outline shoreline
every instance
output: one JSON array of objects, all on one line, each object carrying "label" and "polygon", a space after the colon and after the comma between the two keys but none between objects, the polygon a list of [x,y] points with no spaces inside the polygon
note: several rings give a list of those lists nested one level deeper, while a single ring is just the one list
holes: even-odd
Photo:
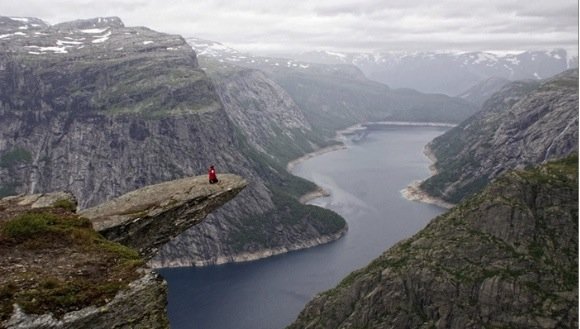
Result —
[{"label": "shoreline", "polygon": [[159,269],[186,267],[202,267],[229,264],[232,263],[242,263],[254,261],[292,252],[310,248],[329,243],[337,240],[344,236],[348,230],[348,224],[346,224],[344,228],[333,234],[321,236],[317,238],[312,239],[291,245],[287,247],[279,247],[267,249],[257,252],[248,252],[240,253],[228,256],[220,256],[212,260],[194,261],[190,259],[181,259],[175,260],[162,264],[159,262],[148,261],[147,265],[154,270]]},{"label": "shoreline", "polygon": [[287,164],[286,169],[288,172],[292,174],[292,170],[293,170],[295,166],[311,158],[327,153],[339,150],[346,149],[346,145],[345,145],[341,143],[339,144],[333,145],[322,148],[312,152],[306,154],[296,159],[292,160]]},{"label": "shoreline", "polygon": [[330,195],[332,194],[330,192],[326,190],[321,187],[317,186],[317,188],[313,191],[305,194],[300,197],[298,201],[303,204],[305,204],[309,202],[318,198],[331,196]]},{"label": "shoreline", "polygon": [[432,196],[423,190],[420,186],[422,182],[431,177],[437,174],[438,172],[435,166],[437,159],[431,150],[428,143],[424,149],[423,154],[432,162],[429,166],[430,176],[424,179],[420,180],[416,180],[412,182],[405,188],[400,191],[402,197],[410,201],[418,202],[435,205],[441,208],[448,209],[454,208],[455,204],[451,203],[439,198]]},{"label": "shoreline", "polygon": [[457,124],[448,123],[432,122],[419,122],[399,121],[379,121],[375,122],[368,122],[361,125],[365,127],[374,126],[402,126],[423,127],[443,127],[452,128],[457,126]]},{"label": "shoreline", "polygon": [[[177,259],[164,263],[148,261],[147,265],[153,269],[173,268],[184,267],[202,267],[227,264],[230,263],[240,263],[254,261],[291,252],[310,248],[329,243],[337,240],[343,237],[348,231],[348,225],[346,222],[344,228],[333,234],[325,235],[312,239],[296,243],[286,247],[276,247],[250,253],[246,252],[227,256],[219,256],[215,259],[202,261],[187,259]],[[348,147],[340,140],[344,140],[344,136],[372,129],[368,125],[375,124],[385,126],[395,126],[402,127],[406,126],[417,127],[453,127],[457,125],[451,124],[427,122],[400,122],[384,121],[382,122],[371,122],[361,123],[336,131],[334,139],[339,144],[324,147],[304,155],[288,162],[286,169],[292,175],[292,171],[298,164],[316,156],[335,151],[346,149]],[[447,209],[455,206],[444,201],[430,196],[418,187],[422,179],[411,183],[408,187],[400,191],[404,198],[410,201],[416,201],[435,205]],[[327,197],[331,195],[331,191],[328,191],[317,185],[315,189],[301,196],[298,201],[303,204],[322,197]],[[429,167],[433,176],[436,172],[434,165],[436,159],[427,146],[423,153],[433,162]]]}]

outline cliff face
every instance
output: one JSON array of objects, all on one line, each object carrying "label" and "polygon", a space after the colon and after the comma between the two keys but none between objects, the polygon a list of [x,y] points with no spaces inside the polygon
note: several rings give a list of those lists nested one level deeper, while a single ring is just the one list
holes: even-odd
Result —
[{"label": "cliff face", "polygon": [[383,84],[368,80],[360,69],[352,65],[330,65],[310,63],[281,58],[255,57],[240,53],[235,50],[211,41],[190,38],[188,40],[199,54],[201,66],[208,71],[233,71],[248,68],[261,71],[282,87],[303,112],[305,117],[316,132],[328,137],[334,136],[335,131],[366,121],[382,121],[459,122],[468,117],[476,111],[477,107],[459,98],[450,97],[440,94],[425,94],[409,89],[394,90]]},{"label": "cliff face", "polygon": [[491,77],[480,82],[461,93],[458,97],[462,98],[476,105],[481,107],[485,101],[507,84],[511,82],[508,79],[496,77]]},{"label": "cliff face", "polygon": [[435,164],[436,174],[421,184],[421,188],[432,195],[454,203],[480,190],[490,181],[508,169],[522,168],[565,156],[578,151],[578,69],[567,71],[551,79],[538,82],[518,82],[508,85],[485,102],[481,111],[459,125],[433,140],[427,147],[437,160]]},{"label": "cliff face", "polygon": [[511,172],[498,179],[480,194],[462,203],[447,213],[435,219],[421,232],[391,248],[365,268],[352,273],[335,288],[320,295],[310,302],[290,328],[520,328],[578,328],[578,157],[573,157],[562,161],[551,163],[532,170]]},{"label": "cliff face", "polygon": [[142,257],[149,259],[156,253],[158,248],[162,246],[170,240],[189,228],[200,223],[209,214],[235,196],[247,185],[246,181],[235,175],[227,174],[220,176],[220,181],[216,184],[209,184],[206,175],[171,181],[149,186],[127,193],[122,196],[88,209],[81,211],[80,215],[90,220],[94,228],[108,240],[117,242],[137,250]]},{"label": "cliff face", "polygon": [[[14,32],[1,39],[2,47],[0,54],[0,173],[0,189],[3,195],[61,190],[69,190],[75,193],[82,208],[99,203],[106,199],[145,185],[195,173],[202,166],[191,161],[191,155],[212,149],[212,144],[220,143],[234,145],[233,135],[209,138],[230,130],[212,84],[202,71],[198,69],[195,55],[181,37],[162,34],[143,28],[126,28],[117,18],[100,18],[86,21],[79,21],[42,28],[21,20],[27,32]],[[180,149],[179,165],[164,160],[176,147]],[[211,160],[209,155],[197,161]],[[2,17],[2,21],[13,21],[9,18]],[[207,132],[205,137],[197,131]],[[243,158],[238,152],[234,157]]]},{"label": "cliff face", "polygon": [[201,222],[207,214],[234,198],[247,184],[242,178],[234,175],[223,175],[219,184],[210,185],[205,175],[145,187],[76,214],[76,201],[71,194],[62,192],[8,197],[0,200],[0,266],[3,270],[0,276],[0,327],[8,328],[168,328],[166,310],[167,290],[165,281],[143,265],[156,248],[188,228]]},{"label": "cliff face", "polygon": [[163,267],[215,264],[237,261],[253,260],[294,250],[310,247],[338,239],[346,232],[346,224],[334,213],[317,207],[301,205],[296,201],[299,196],[314,189],[314,185],[291,175],[284,169],[287,161],[324,145],[325,141],[312,131],[302,112],[285,92],[275,83],[259,71],[237,67],[220,68],[202,58],[201,63],[216,84],[218,93],[228,117],[239,132],[248,142],[241,150],[253,160],[256,172],[250,176],[253,184],[259,187],[260,195],[253,199],[240,199],[210,215],[204,225],[194,227],[161,249],[159,255],[151,261],[152,266]]},{"label": "cliff face", "polygon": [[206,72],[215,83],[217,91],[227,114],[230,119],[247,139],[249,143],[258,150],[271,156],[281,164],[283,164],[304,154],[311,152],[325,142],[312,128],[304,113],[296,104],[290,95],[280,86],[260,71],[253,69],[231,66],[227,69],[221,69],[217,67],[217,63],[202,57],[200,61],[202,66],[209,67]]},{"label": "cliff face", "polygon": [[[177,247],[184,249],[183,253],[171,248],[161,258],[172,264],[210,263],[225,259],[235,259],[237,254],[267,255],[272,250],[310,246],[316,241],[326,241],[339,237],[346,229],[344,221],[332,212],[297,204],[295,197],[314,189],[313,185],[289,175],[280,164],[284,161],[262,151],[277,149],[288,157],[318,147],[304,138],[310,128],[301,118],[297,109],[287,97],[278,95],[278,86],[255,73],[230,77],[235,83],[224,80],[218,85],[232,88],[231,96],[217,91],[215,85],[199,67],[195,54],[181,37],[159,33],[145,28],[125,27],[118,18],[97,18],[54,25],[38,24],[33,19],[21,20],[0,17],[7,27],[0,43],[0,195],[68,190],[76,194],[81,209],[94,206],[114,197],[147,185],[205,173],[209,165],[215,165],[219,173],[230,172],[244,177],[251,183],[235,200],[219,209],[207,219],[209,234],[198,231]],[[286,142],[301,141],[300,147],[287,152],[272,136],[280,136]],[[245,99],[244,106],[234,108],[230,99]],[[247,86],[257,93],[249,95],[241,91]],[[181,261],[183,254],[191,259]]]}]

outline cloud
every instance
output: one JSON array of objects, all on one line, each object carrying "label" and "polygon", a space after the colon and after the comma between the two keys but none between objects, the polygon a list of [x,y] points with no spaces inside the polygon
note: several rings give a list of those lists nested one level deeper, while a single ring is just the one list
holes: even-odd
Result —
[{"label": "cloud", "polygon": [[465,0],[461,1],[451,0],[336,0],[298,1],[274,0],[259,2],[252,0],[199,0],[195,1],[177,0],[156,1],[140,0],[57,0],[53,1],[37,0],[19,0],[0,3],[0,11],[5,15],[28,16],[37,17],[53,23],[76,19],[103,16],[120,16],[127,25],[147,26],[159,31],[203,38],[218,41],[245,51],[262,52],[290,52],[323,49],[338,51],[376,52],[394,50],[445,50],[449,49],[470,50],[517,50],[561,47],[577,52],[578,36],[578,0]]}]

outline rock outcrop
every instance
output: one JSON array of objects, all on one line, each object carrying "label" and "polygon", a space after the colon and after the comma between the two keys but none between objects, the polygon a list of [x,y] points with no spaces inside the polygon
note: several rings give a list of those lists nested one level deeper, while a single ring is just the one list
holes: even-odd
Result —
[{"label": "rock outcrop", "polygon": [[388,120],[395,121],[435,122],[456,123],[465,119],[476,111],[477,107],[461,99],[443,95],[426,94],[410,89],[392,89],[383,84],[371,81],[354,65],[331,65],[317,64],[283,58],[255,57],[240,53],[232,49],[211,41],[189,38],[188,40],[199,55],[200,65],[213,76],[212,72],[218,71],[229,73],[245,68],[259,70],[281,86],[302,111],[303,115],[316,132],[328,137],[334,136],[335,131],[363,122]]},{"label": "rock outcrop", "polygon": [[578,328],[578,157],[574,156],[558,162],[549,163],[535,169],[511,172],[499,178],[482,192],[429,223],[427,227],[411,238],[395,245],[365,268],[352,273],[335,288],[319,295],[307,305],[291,328],[317,328],[449,328],[453,329],[478,328]]},{"label": "rock outcrop", "polygon": [[[145,187],[75,215],[76,199],[69,193],[53,193],[8,197],[0,200],[0,249],[2,273],[0,277],[0,327],[8,328],[168,328],[166,309],[167,290],[165,281],[143,264],[159,246],[188,228],[201,222],[206,215],[235,197],[247,184],[240,176],[221,175],[219,184],[209,185],[206,176],[188,178]],[[122,246],[117,243],[136,249],[140,252]]]},{"label": "rock outcrop", "polygon": [[[164,34],[141,27],[127,27],[117,18],[98,18],[48,26],[29,19],[1,17],[7,27],[0,39],[0,196],[22,193],[41,193],[56,190],[69,190],[77,196],[80,209],[88,208],[141,187],[205,173],[209,165],[215,165],[219,173],[229,172],[245,178],[251,183],[237,198],[208,216],[205,229],[216,233],[198,232],[178,246],[184,253],[172,249],[162,257],[175,263],[211,263],[219,259],[234,259],[236,254],[261,253],[324,240],[345,231],[345,222],[332,212],[303,206],[292,200],[315,188],[312,184],[291,176],[273,155],[263,153],[262,149],[283,149],[279,144],[265,145],[275,140],[269,136],[290,133],[289,140],[309,129],[301,120],[288,121],[282,114],[293,105],[277,94],[278,90],[254,75],[234,80],[260,82],[258,91],[269,91],[269,98],[255,101],[265,111],[258,114],[263,121],[252,123],[256,112],[235,113],[224,106],[213,82],[199,67],[196,55],[180,36]],[[249,103],[240,109],[251,111],[257,95],[245,96]],[[315,143],[305,142],[301,152],[318,147]],[[283,118],[269,128],[266,121]],[[261,235],[255,238],[254,233],[259,226]],[[183,254],[191,258],[181,262]]]},{"label": "rock outcrop", "polygon": [[19,306],[15,305],[15,311],[7,321],[0,323],[4,329],[67,329],[90,328],[99,329],[122,328],[134,328],[169,329],[169,324],[166,312],[167,296],[167,289],[166,282],[158,275],[153,272],[147,272],[139,279],[130,283],[126,289],[120,292],[108,303],[100,307],[93,306],[70,312],[61,317],[56,317],[52,314],[46,314],[38,315],[25,313]]},{"label": "rock outcrop", "polygon": [[429,153],[436,158],[435,168],[436,174],[422,183],[421,188],[429,194],[449,202],[456,203],[465,197],[481,190],[487,183],[507,170],[536,165],[552,159],[557,159],[578,151],[578,70],[574,69],[540,82],[515,82],[505,87],[485,102],[481,111],[451,130],[433,140],[427,147]]},{"label": "rock outcrop", "polygon": [[95,229],[106,238],[111,241],[117,242],[137,250],[144,259],[149,259],[156,253],[157,249],[189,228],[199,223],[210,213],[237,195],[248,183],[240,177],[229,174],[221,174],[219,184],[208,184],[206,176],[200,176],[171,181],[149,186],[133,191],[94,207],[83,210],[78,214],[89,219]]},{"label": "rock outcrop", "polygon": [[491,77],[480,82],[461,93],[458,97],[462,98],[476,105],[481,107],[485,101],[507,84],[510,83],[510,80],[503,78],[495,77]]},{"label": "rock outcrop", "polygon": [[239,67],[228,66],[225,70],[216,63],[200,58],[200,64],[214,82],[228,119],[235,125],[240,137],[248,142],[239,148],[252,161],[253,171],[245,174],[258,194],[248,198],[243,195],[207,218],[205,225],[194,227],[163,247],[150,264],[156,267],[197,266],[254,260],[294,250],[302,249],[333,241],[345,234],[347,229],[346,223],[332,212],[312,206],[305,206],[296,201],[300,196],[315,189],[313,184],[291,175],[284,169],[287,161],[328,143],[317,135],[307,122],[303,113],[284,90],[260,71]]}]

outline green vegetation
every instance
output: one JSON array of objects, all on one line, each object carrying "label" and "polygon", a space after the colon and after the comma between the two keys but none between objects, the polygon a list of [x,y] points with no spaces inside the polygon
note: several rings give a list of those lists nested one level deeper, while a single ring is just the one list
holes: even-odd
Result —
[{"label": "green vegetation", "polygon": [[[412,314],[422,324],[439,320],[428,311],[442,306],[455,308],[460,315],[475,319],[478,326],[488,328],[512,328],[510,318],[537,318],[562,319],[562,328],[575,323],[577,306],[578,264],[578,156],[574,155],[532,169],[510,172],[497,179],[485,189],[432,221],[416,235],[394,246],[363,269],[352,273],[335,288],[326,292],[311,305],[312,310],[301,315],[295,328],[331,320],[337,323],[369,323],[369,328],[387,327],[390,322]],[[498,313],[502,316],[481,319],[481,306]],[[379,301],[379,307],[374,307],[374,301]],[[365,309],[360,314],[355,309]]]},{"label": "green vegetation", "polygon": [[50,226],[54,226],[57,220],[55,215],[48,213],[26,213],[6,223],[2,227],[2,234],[8,238],[15,239],[20,241],[29,239],[37,234],[48,232]]},{"label": "green vegetation", "polygon": [[155,118],[214,110],[219,107],[219,101],[211,83],[203,71],[194,67],[189,52],[178,52],[151,51],[138,53],[129,52],[122,56],[98,56],[93,54],[77,57],[74,61],[64,60],[58,56],[26,56],[18,59],[27,67],[21,73],[29,83],[23,86],[13,95],[13,99],[24,99],[28,102],[15,110],[26,110],[34,108],[40,101],[36,85],[43,85],[43,94],[56,112],[68,112],[73,116],[83,115],[89,112],[98,112],[116,115],[135,115],[145,118]]},{"label": "green vegetation", "polygon": [[58,200],[53,203],[53,207],[61,208],[72,212],[76,211],[76,204],[72,201],[69,199],[62,199]]},{"label": "green vegetation", "polygon": [[27,150],[22,148],[15,148],[3,154],[0,158],[0,167],[6,168],[10,168],[16,165],[29,163],[32,161],[32,157],[31,153]]},{"label": "green vegetation", "polygon": [[0,185],[0,198],[17,194],[16,192],[16,188],[20,185],[19,184],[13,183],[7,183],[9,184]]},{"label": "green vegetation", "polygon": [[65,313],[93,305],[100,306],[113,298],[118,291],[125,288],[139,276],[136,269],[142,266],[143,262],[136,251],[121,245],[106,240],[93,230],[90,222],[69,211],[70,204],[62,202],[62,206],[26,211],[0,223],[0,266],[3,270],[0,276],[0,321],[8,318],[13,311],[12,305],[16,303],[28,314],[37,314],[52,313],[59,317]]},{"label": "green vegetation", "polygon": [[285,240],[276,240],[281,238],[276,233],[272,223],[279,223],[286,229],[292,229],[296,227],[300,227],[309,226],[316,230],[321,236],[337,233],[347,225],[342,217],[330,210],[315,206],[301,204],[293,197],[277,189],[273,189],[272,200],[275,205],[273,209],[259,216],[254,216],[240,219],[243,223],[241,230],[234,233],[230,236],[230,243],[234,250],[241,252],[248,251],[248,248],[255,247],[263,248],[268,247],[284,246]]}]

